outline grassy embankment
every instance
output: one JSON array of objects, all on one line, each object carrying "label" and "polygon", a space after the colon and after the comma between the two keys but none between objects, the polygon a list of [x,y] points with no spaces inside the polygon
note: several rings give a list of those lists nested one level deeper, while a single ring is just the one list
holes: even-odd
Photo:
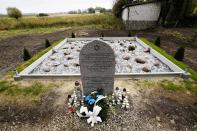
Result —
[{"label": "grassy embankment", "polygon": [[122,29],[123,25],[121,21],[110,14],[102,14],[98,15],[94,14],[83,14],[79,15],[71,15],[63,16],[43,17],[24,17],[18,20],[10,18],[0,18],[0,37],[4,37],[22,34],[40,33],[53,32],[59,30],[80,28],[91,29]]}]

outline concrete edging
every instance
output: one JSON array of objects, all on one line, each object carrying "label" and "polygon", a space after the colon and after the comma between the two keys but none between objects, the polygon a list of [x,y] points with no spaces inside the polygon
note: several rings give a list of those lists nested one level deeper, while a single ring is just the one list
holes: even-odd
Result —
[{"label": "concrete edging", "polygon": [[[189,74],[184,71],[180,68],[165,57],[163,56],[155,50],[143,42],[143,41],[136,37],[106,37],[100,38],[96,37],[90,38],[66,38],[61,42],[53,48],[55,51],[56,50],[63,46],[66,42],[80,40],[89,40],[91,41],[96,39],[105,40],[129,40],[136,41],[140,44],[145,48],[151,48],[151,53],[161,61],[167,65],[173,72],[169,72],[153,73],[129,73],[115,74],[115,78],[120,79],[140,78],[146,78],[165,77],[179,77],[188,78]],[[15,77],[14,76],[15,80],[28,79],[53,79],[76,78],[80,78],[80,74],[28,74],[33,71],[33,69],[37,66],[45,59],[52,54],[52,48],[51,50],[50,50],[38,59],[26,68],[16,76]]]}]

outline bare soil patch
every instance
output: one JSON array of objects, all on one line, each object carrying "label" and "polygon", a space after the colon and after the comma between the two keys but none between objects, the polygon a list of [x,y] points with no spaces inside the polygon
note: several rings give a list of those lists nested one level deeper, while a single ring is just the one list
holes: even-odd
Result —
[{"label": "bare soil patch", "polygon": [[64,82],[61,87],[54,89],[43,95],[40,103],[33,107],[25,107],[25,105],[22,107],[11,105],[3,106],[2,104],[0,107],[0,129],[5,130],[112,130],[127,130],[167,130],[197,130],[197,113],[196,109],[195,100],[191,94],[187,94],[183,92],[177,92],[167,91],[160,88],[148,87],[149,86],[141,87],[136,84],[141,81],[128,80],[125,81],[115,81],[115,85],[121,87],[125,87],[129,90],[130,94],[130,102],[131,108],[126,111],[121,109],[117,110],[115,114],[110,114],[107,119],[107,120],[100,124],[96,124],[94,128],[92,128],[86,123],[86,119],[80,119],[76,114],[68,113],[67,100],[67,95],[71,93],[73,86],[74,81]]}]

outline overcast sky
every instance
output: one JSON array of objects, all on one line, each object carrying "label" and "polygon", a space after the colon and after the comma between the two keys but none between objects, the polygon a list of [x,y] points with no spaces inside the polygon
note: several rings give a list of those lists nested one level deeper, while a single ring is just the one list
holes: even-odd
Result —
[{"label": "overcast sky", "polygon": [[0,15],[1,13],[5,14],[6,12],[6,8],[9,7],[15,7],[19,9],[24,13],[39,13],[41,12],[46,13],[65,12],[72,10],[83,9],[85,9],[89,7],[98,7],[96,6],[107,8],[107,9],[112,8],[112,2],[114,0],[0,0]]}]

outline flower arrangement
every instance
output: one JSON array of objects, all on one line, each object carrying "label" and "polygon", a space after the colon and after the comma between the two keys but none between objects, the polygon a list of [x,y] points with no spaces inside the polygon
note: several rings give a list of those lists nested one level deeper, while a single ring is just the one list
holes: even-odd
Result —
[{"label": "flower arrangement", "polygon": [[129,109],[130,107],[128,100],[128,93],[124,87],[123,91],[116,87],[113,94],[105,96],[102,89],[99,89],[90,93],[89,95],[83,96],[82,89],[79,83],[80,82],[75,82],[75,90],[74,90],[72,95],[68,95],[68,108],[69,112],[75,113],[75,111],[80,118],[84,118],[84,117],[88,118],[87,121],[88,124],[91,124],[92,128],[96,123],[106,120],[107,116],[111,109],[117,108],[119,107],[123,109]]}]

